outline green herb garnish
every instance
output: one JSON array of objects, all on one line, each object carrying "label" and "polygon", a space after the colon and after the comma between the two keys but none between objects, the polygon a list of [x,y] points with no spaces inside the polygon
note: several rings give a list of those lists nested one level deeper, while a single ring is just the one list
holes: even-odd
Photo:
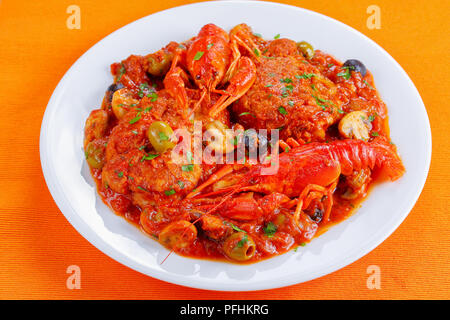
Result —
[{"label": "green herb garnish", "polygon": [[184,189],[185,185],[183,181],[179,180],[180,181],[177,181],[178,186],[179,184],[180,189]]},{"label": "green herb garnish", "polygon": [[254,117],[256,116],[249,112],[244,112],[238,115],[240,117],[246,115],[250,115]]},{"label": "green herb garnish", "polygon": [[195,55],[193,59],[195,61],[199,60],[204,54],[204,52],[200,51],[198,51]]},{"label": "green herb garnish", "polygon": [[151,98],[151,102],[153,102],[157,101],[158,97],[158,95],[154,92],[147,94],[147,97]]},{"label": "green herb garnish", "polygon": [[285,83],[292,83],[293,82],[292,79],[288,78],[283,78],[285,79],[280,79],[280,82]]},{"label": "green herb garnish", "polygon": [[144,155],[141,159],[141,163],[142,162],[146,160],[150,160],[154,159],[160,155],[157,154],[146,154],[148,155]]},{"label": "green herb garnish", "polygon": [[240,232],[247,233],[246,231],[241,229],[232,223],[227,221],[223,221],[223,224],[228,225],[234,229],[236,231]]},{"label": "green herb garnish", "polygon": [[278,109],[279,112],[284,115],[287,115],[288,113],[284,107],[280,106]]},{"label": "green herb garnish", "polygon": [[312,77],[316,77],[316,74],[312,73],[305,73],[301,75],[296,75],[294,76],[298,79],[311,79]]},{"label": "green herb garnish", "polygon": [[165,195],[168,196],[172,195],[176,193],[176,192],[172,187],[172,189],[164,191]]},{"label": "green herb garnish", "polygon": [[121,63],[121,67],[119,71],[119,78],[118,76],[117,81],[120,81],[122,76],[126,73],[126,70],[123,64],[124,63]]},{"label": "green herb garnish", "polygon": [[192,164],[188,164],[190,165],[183,165],[182,167],[182,171],[187,172],[193,171],[193,169],[194,165]]},{"label": "green herb garnish", "polygon": [[141,119],[141,115],[139,113],[137,116],[129,121],[130,124],[134,124],[135,123]]},{"label": "green herb garnish", "polygon": [[248,238],[246,233],[242,238],[237,244],[237,247],[240,248],[244,246],[244,244],[248,242]]},{"label": "green herb garnish", "polygon": [[277,230],[277,228],[275,224],[271,222],[269,222],[263,229],[266,236],[270,238],[273,237]]},{"label": "green herb garnish", "polygon": [[163,132],[159,132],[158,134],[161,141],[165,141],[169,139],[169,137]]},{"label": "green herb garnish", "polygon": [[346,67],[341,67],[346,70],[344,71],[339,73],[336,75],[342,77],[347,80],[350,79],[351,75],[350,69],[352,68]]},{"label": "green herb garnish", "polygon": [[363,80],[363,81],[370,89],[374,90],[374,87],[369,84],[366,80]]}]

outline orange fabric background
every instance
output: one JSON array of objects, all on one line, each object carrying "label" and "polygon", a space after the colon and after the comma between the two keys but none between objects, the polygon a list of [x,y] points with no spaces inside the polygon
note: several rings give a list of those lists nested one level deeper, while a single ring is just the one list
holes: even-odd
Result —
[{"label": "orange fabric background", "polygon": [[[0,298],[129,299],[186,299],[230,299],[234,298],[267,299],[345,299],[450,298],[450,224],[449,220],[450,180],[450,146],[449,142],[450,120],[449,70],[448,53],[450,49],[447,32],[450,28],[448,2],[433,0],[408,1],[368,0],[350,0],[282,1],[327,15],[354,27],[380,44],[401,64],[416,85],[425,103],[430,118],[433,137],[433,157],[429,176],[423,192],[414,209],[400,227],[381,245],[365,257],[341,270],[310,282],[279,289],[246,293],[228,293],[203,291],[174,285],[145,276],[114,261],[95,248],[76,232],[60,212],[47,189],[41,170],[39,156],[39,132],[43,114],[52,92],[62,76],[81,54],[109,33],[141,17],[171,7],[191,2],[179,0],[165,1],[96,1],[78,0],[26,1],[0,0],[0,191]],[[366,7],[375,3],[381,8],[382,30],[369,30],[366,26]],[[67,290],[66,285],[66,268],[73,264],[81,266],[81,290]],[[81,30],[66,29],[67,8],[71,3],[81,7]],[[381,290],[369,290],[366,286],[367,275],[366,270],[369,265],[378,265],[381,269]]]}]

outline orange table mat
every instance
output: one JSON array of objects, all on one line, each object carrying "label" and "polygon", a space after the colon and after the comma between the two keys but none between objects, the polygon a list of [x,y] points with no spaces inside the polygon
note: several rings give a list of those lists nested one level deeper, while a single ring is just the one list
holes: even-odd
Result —
[{"label": "orange table mat", "polygon": [[[63,75],[82,53],[111,32],[139,18],[167,8],[193,2],[180,0],[164,1],[89,1],[85,0],[65,1],[56,0],[38,1],[0,0],[0,143],[0,298],[77,299],[301,299],[406,299],[414,298],[448,299],[450,286],[450,236],[449,207],[450,193],[449,92],[448,32],[450,25],[448,2],[431,0],[406,1],[370,0],[351,0],[281,1],[327,15],[351,26],[376,41],[400,63],[415,83],[425,103],[431,123],[433,138],[433,157],[428,180],[417,204],[402,225],[380,246],[358,261],[334,273],[306,283],[278,289],[245,293],[212,292],[182,287],[157,280],[134,271],[109,258],[90,244],[68,223],[55,204],[46,186],[41,170],[39,156],[39,134],[42,117],[51,94]],[[72,264],[81,268],[81,290],[69,290],[66,285],[67,275],[66,270]],[[67,29],[66,22],[68,17],[67,6],[76,4],[81,10],[81,29]],[[367,27],[367,7],[376,4],[381,10],[381,28],[372,30]],[[370,265],[380,266],[381,274],[381,289],[368,289],[366,284],[368,276],[367,270]]]}]

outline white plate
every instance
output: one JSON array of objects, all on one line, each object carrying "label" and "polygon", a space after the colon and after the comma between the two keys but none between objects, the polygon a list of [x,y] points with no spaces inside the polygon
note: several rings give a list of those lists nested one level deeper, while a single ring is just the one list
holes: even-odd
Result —
[{"label": "white plate", "polygon": [[[89,49],[66,73],[56,88],[48,104],[41,127],[40,146],[41,163],[49,190],[62,212],[79,233],[105,254],[133,269],[158,279],[182,285],[205,289],[242,291],[275,288],[307,281],[335,271],[362,257],[381,243],[399,226],[414,205],[425,183],[431,158],[431,132],[425,108],[416,88],[401,67],[379,46],[357,31],[331,18],[301,8],[266,2],[238,1],[200,3],[174,8],[145,17],[114,32]],[[171,40],[182,41],[194,36],[203,25],[212,22],[228,30],[234,25],[244,22],[268,39],[279,33],[284,37],[306,41],[343,61],[350,58],[360,59],[373,74],[377,88],[388,107],[392,140],[396,143],[407,172],[399,181],[377,185],[357,213],[299,250],[251,265],[239,265],[185,258],[173,254],[164,264],[160,264],[168,251],[106,207],[98,196],[84,158],[82,147],[84,123],[90,111],[100,106],[105,90],[113,81],[108,69],[111,63],[122,60],[131,54],[146,54],[157,50]]]}]

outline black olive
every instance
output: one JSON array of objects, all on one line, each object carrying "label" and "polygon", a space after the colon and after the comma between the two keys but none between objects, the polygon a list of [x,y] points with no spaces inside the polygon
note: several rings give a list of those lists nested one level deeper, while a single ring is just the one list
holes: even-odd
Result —
[{"label": "black olive", "polygon": [[322,220],[323,216],[323,214],[324,212],[320,209],[316,207],[314,210],[314,212],[312,216],[311,215],[312,220],[318,223]]},{"label": "black olive", "polygon": [[268,142],[267,138],[259,134],[254,131],[248,131],[244,133],[243,140],[245,147],[246,151],[247,151],[250,158],[257,157],[259,152],[259,154],[260,154],[269,152],[268,147],[269,142]]},{"label": "black olive", "polygon": [[358,60],[354,59],[350,59],[346,61],[345,62],[343,66],[344,67],[348,67],[350,71],[360,72],[363,77],[366,75],[367,71],[367,70],[363,63]]},{"label": "black olive", "polygon": [[114,92],[120,89],[124,88],[124,86],[123,84],[119,82],[120,83],[114,83],[109,86],[105,94],[105,95],[110,103],[111,103]]},{"label": "black olive", "polygon": [[258,137],[256,132],[248,132],[244,134],[244,139],[245,147],[251,149],[256,148],[258,145]]}]

